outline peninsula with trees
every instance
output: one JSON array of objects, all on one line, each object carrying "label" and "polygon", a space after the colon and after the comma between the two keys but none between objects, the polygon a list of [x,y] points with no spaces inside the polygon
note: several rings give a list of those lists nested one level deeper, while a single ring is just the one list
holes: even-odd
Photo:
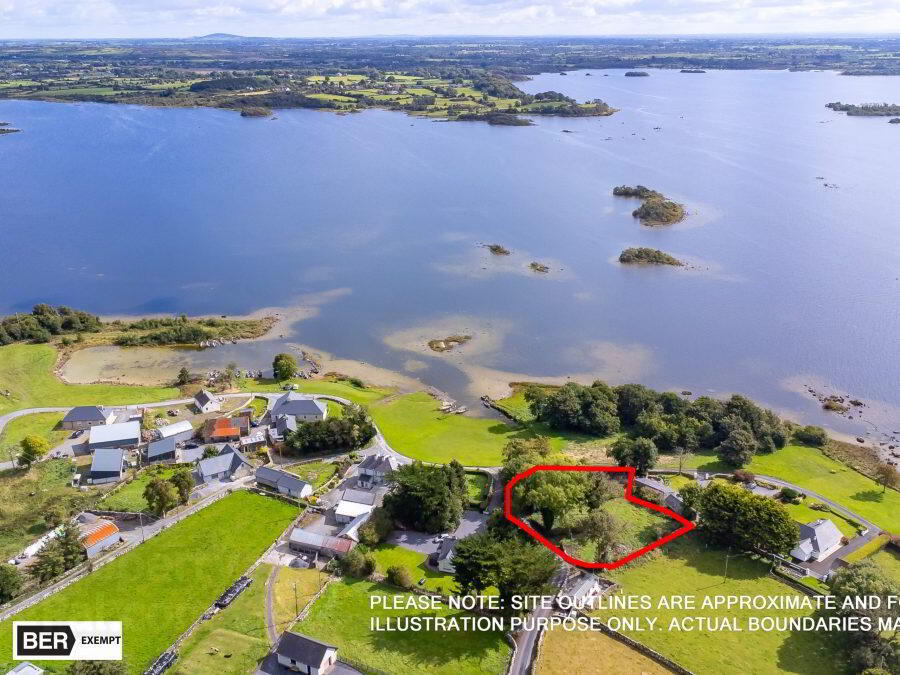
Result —
[{"label": "peninsula with trees", "polygon": [[661,193],[641,185],[633,186],[618,186],[613,189],[613,195],[623,197],[642,199],[642,205],[633,211],[632,215],[641,220],[642,224],[649,226],[669,225],[682,221],[686,213],[683,205],[668,199]]},{"label": "peninsula with trees", "polygon": [[891,117],[900,115],[900,104],[879,103],[857,104],[849,104],[838,102],[833,102],[826,104],[826,108],[839,112],[844,112],[849,116],[865,116],[869,117],[878,116],[882,116]]}]

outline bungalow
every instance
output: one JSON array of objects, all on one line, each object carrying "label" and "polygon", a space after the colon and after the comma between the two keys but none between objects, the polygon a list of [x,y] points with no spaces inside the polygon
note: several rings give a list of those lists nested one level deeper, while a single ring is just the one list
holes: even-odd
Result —
[{"label": "bungalow", "polygon": [[455,573],[455,568],[453,561],[457,540],[453,537],[445,537],[441,542],[439,550],[434,556],[433,560],[438,570],[444,573],[451,574]]},{"label": "bungalow", "polygon": [[178,422],[161,427],[157,429],[160,439],[170,438],[174,438],[176,443],[186,441],[193,437],[195,432],[190,421],[183,420]]},{"label": "bungalow", "polygon": [[80,535],[79,540],[85,550],[87,558],[91,559],[120,541],[120,533],[116,524],[109,520],[97,518],[92,522],[84,522],[79,524]]},{"label": "bungalow", "polygon": [[275,650],[278,662],[282,666],[289,669],[310,675],[323,675],[331,670],[336,661],[337,647],[328,644],[291,631],[285,631],[279,640]]},{"label": "bungalow", "polygon": [[115,419],[114,413],[97,406],[78,406],[69,410],[64,417],[61,423],[61,428],[67,430],[83,430],[94,426],[111,424]]},{"label": "bungalow", "polygon": [[398,469],[398,461],[390,455],[384,454],[367,455],[358,466],[358,480],[361,485],[365,487],[370,487],[374,485],[381,485],[386,482],[394,470]]},{"label": "bungalow", "polygon": [[200,414],[205,414],[221,410],[222,402],[220,398],[215,396],[206,390],[202,390],[194,396],[194,404]]},{"label": "bungalow", "polygon": [[232,418],[221,417],[207,420],[202,429],[202,435],[205,442],[209,443],[238,441],[241,435],[241,431],[239,426],[233,422]]},{"label": "bungalow", "polygon": [[325,420],[327,416],[327,406],[323,403],[308,396],[293,392],[288,392],[277,399],[270,413],[270,419],[276,419],[281,415],[293,416],[299,422],[308,422]]},{"label": "bungalow", "polygon": [[93,454],[90,472],[88,478],[88,483],[95,485],[116,482],[122,479],[124,467],[124,450],[120,448],[103,448],[96,450]]},{"label": "bungalow", "polygon": [[141,439],[140,423],[136,421],[127,422],[96,426],[90,428],[88,444],[91,450],[102,448],[122,448],[133,447],[139,444]]},{"label": "bungalow", "polygon": [[167,437],[149,443],[146,453],[146,461],[150,463],[166,461],[174,461],[176,457],[176,441],[175,437]]},{"label": "bungalow", "polygon": [[556,604],[563,609],[593,609],[595,601],[592,599],[601,593],[601,586],[597,577],[592,574],[584,574],[558,593],[556,599]]},{"label": "bungalow", "polygon": [[343,492],[341,500],[334,509],[334,515],[337,522],[345,524],[350,522],[363,513],[369,513],[374,509],[376,494],[357,490],[348,489]]},{"label": "bungalow", "polygon": [[791,556],[803,562],[823,560],[837,551],[842,546],[842,534],[832,521],[828,519],[818,519],[807,524],[799,525],[800,538],[796,546],[791,552]]},{"label": "bungalow", "polygon": [[206,483],[211,480],[228,480],[245,474],[250,470],[250,465],[240,452],[230,445],[226,445],[222,450],[219,455],[202,460],[198,464],[197,470],[198,482]]},{"label": "bungalow", "polygon": [[269,467],[264,466],[257,468],[255,475],[257,483],[277,490],[279,493],[298,498],[304,498],[312,494],[313,490],[312,485],[302,480],[295,475]]},{"label": "bungalow", "polygon": [[341,557],[350,551],[355,544],[352,540],[319,534],[296,527],[292,530],[289,540],[289,547],[292,551],[332,557]]}]

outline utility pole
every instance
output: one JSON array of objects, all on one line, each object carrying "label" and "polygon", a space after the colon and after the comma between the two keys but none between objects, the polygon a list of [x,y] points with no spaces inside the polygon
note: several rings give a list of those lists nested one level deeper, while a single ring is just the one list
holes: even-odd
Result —
[{"label": "utility pole", "polygon": [[300,615],[299,614],[299,605],[298,601],[297,592],[296,582],[294,582],[293,585],[294,594],[295,602],[295,617]]}]

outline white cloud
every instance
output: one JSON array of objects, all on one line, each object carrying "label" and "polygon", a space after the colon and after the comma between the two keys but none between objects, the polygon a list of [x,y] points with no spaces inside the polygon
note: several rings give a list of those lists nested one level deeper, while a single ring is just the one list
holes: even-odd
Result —
[{"label": "white cloud", "polygon": [[900,6],[893,0],[415,0],[77,0],[0,0],[0,37],[117,37],[184,36],[220,31],[249,35],[293,36],[399,34],[573,34],[592,35],[615,34],[690,34],[728,32],[877,32],[900,31]]}]

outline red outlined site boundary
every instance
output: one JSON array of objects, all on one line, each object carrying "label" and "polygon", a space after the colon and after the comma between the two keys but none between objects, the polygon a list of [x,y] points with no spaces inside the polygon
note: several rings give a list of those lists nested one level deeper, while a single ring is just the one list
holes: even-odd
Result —
[{"label": "red outlined site boundary", "polygon": [[[590,569],[615,569],[696,528],[692,522],[665,507],[644,500],[634,496],[632,490],[636,472],[633,467],[591,466],[585,465],[536,465],[512,478],[504,488],[504,513],[506,518],[538,541],[565,561],[577,566]],[[659,512],[682,524],[681,528],[665,536],[660,538],[616,561],[607,563],[583,561],[570,555],[547,539],[526,523],[511,513],[511,498],[513,485],[539,471],[567,471],[625,473],[627,477],[625,489],[625,500]]]}]

